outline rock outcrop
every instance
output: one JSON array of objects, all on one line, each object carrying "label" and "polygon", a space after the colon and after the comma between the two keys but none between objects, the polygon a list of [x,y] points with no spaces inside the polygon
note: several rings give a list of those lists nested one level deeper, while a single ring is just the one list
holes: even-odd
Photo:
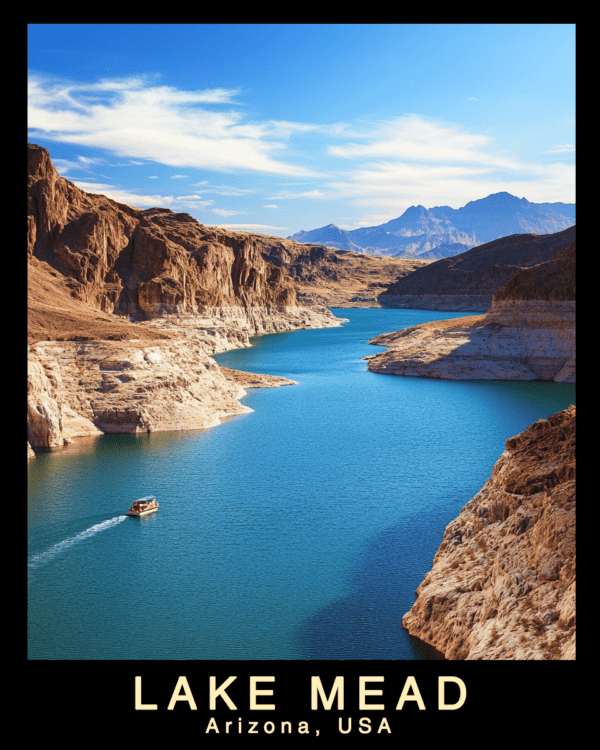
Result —
[{"label": "rock outcrop", "polygon": [[380,307],[379,294],[392,283],[418,269],[428,265],[428,261],[417,259],[402,259],[368,255],[346,250],[336,250],[316,245],[312,246],[275,238],[256,239],[263,244],[263,257],[271,263],[286,270],[294,282],[299,298],[304,301],[334,307]]},{"label": "rock outcrop", "polygon": [[[210,310],[235,308],[240,319],[247,310],[255,329],[257,319],[278,317],[280,311],[290,320],[295,308],[299,307],[294,284],[284,270],[264,260],[261,247],[250,236],[230,233],[201,225],[188,214],[157,208],[138,210],[99,195],[89,195],[58,175],[45,148],[29,144],[28,208],[28,256],[45,262],[69,281],[72,296],[99,310],[141,320],[169,314],[209,314]],[[259,310],[260,314],[252,316],[251,310]]]},{"label": "rock outcrop", "polygon": [[571,406],[547,419],[536,422],[520,434],[506,441],[506,448],[494,467],[491,477],[477,495],[464,506],[459,516],[447,526],[431,570],[417,589],[417,600],[401,622],[409,633],[432,645],[450,659],[515,659],[542,660],[575,659],[576,515],[575,486],[575,407]]},{"label": "rock outcrop", "polygon": [[386,374],[456,379],[551,380],[558,382],[575,382],[575,240],[552,259],[515,274],[494,296],[492,306],[486,314],[430,323],[376,337],[368,343],[390,347],[387,351],[369,357],[368,370]]},{"label": "rock outcrop", "polygon": [[237,400],[245,394],[244,389],[225,376],[200,343],[187,339],[180,338],[169,341],[42,342],[30,347],[28,363],[28,441],[33,448],[57,448],[78,437],[112,433],[133,433],[204,428],[219,424],[224,417],[251,411]]},{"label": "rock outcrop", "polygon": [[[111,432],[143,432],[202,428],[220,423],[225,416],[250,411],[237,401],[245,392],[235,379],[225,377],[209,354],[250,345],[250,335],[336,325],[342,322],[324,307],[299,303],[295,286],[286,269],[264,260],[264,239],[203,226],[189,215],[158,208],[142,211],[98,195],[88,194],[58,175],[46,150],[30,143],[28,183],[28,340],[28,448],[58,448],[76,437]],[[253,387],[275,385],[275,381],[258,377]]]},{"label": "rock outcrop", "polygon": [[546,235],[518,234],[503,237],[449,258],[442,259],[417,270],[408,276],[399,279],[380,294],[379,301],[384,307],[390,307],[460,311],[486,311],[492,303],[493,296],[497,291],[524,269],[552,259],[559,252],[575,241],[575,225],[560,232]]}]

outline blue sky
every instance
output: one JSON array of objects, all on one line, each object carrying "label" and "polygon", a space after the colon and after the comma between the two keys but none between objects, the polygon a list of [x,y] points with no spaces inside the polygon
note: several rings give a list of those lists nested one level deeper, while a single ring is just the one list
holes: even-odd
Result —
[{"label": "blue sky", "polygon": [[458,206],[501,190],[535,202],[575,202],[575,26],[569,25],[174,25],[32,24],[28,26],[29,140],[48,148],[59,173],[89,192],[98,192],[138,208],[160,206],[190,213],[200,222],[284,237],[331,223],[349,229],[382,223],[398,216],[413,204]]}]

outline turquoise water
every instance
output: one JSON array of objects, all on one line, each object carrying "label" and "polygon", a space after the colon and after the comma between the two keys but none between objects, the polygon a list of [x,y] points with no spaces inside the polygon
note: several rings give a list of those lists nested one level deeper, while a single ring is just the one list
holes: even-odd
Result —
[{"label": "turquoise water", "polygon": [[[458,314],[411,310],[354,309],[333,311],[351,321],[338,328],[291,332],[256,338],[253,347],[216,356],[221,365],[284,376],[300,381],[298,386],[250,391],[244,402],[254,410],[209,430],[147,435],[110,435],[78,441],[65,450],[38,454],[29,467],[28,530],[28,642],[30,659],[415,659],[436,658],[402,630],[400,619],[415,600],[415,590],[430,567],[446,525],[484,484],[508,437],[574,402],[574,385],[546,383],[462,382],[388,376],[369,373],[361,357],[382,349],[365,344],[372,336],[430,320],[454,317]],[[142,520],[124,516],[133,499],[155,493],[160,511]]]}]

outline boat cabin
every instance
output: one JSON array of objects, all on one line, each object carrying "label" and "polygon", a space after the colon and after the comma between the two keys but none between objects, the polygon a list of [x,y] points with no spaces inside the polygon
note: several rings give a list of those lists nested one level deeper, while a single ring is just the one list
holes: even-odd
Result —
[{"label": "boat cabin", "polygon": [[129,510],[128,515],[137,516],[145,515],[158,510],[158,504],[154,496],[147,496],[134,501],[134,502]]}]

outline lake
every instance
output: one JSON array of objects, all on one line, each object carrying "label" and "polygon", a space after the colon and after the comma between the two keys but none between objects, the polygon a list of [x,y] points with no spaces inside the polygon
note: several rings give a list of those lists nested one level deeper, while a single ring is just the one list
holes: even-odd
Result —
[{"label": "lake", "polygon": [[[452,381],[382,375],[368,372],[363,356],[383,350],[366,344],[373,336],[419,323],[465,315],[461,313],[418,310],[334,309],[334,314],[350,319],[341,327],[274,334],[253,339],[253,347],[216,355],[216,361],[229,367],[293,378],[299,385],[249,391],[243,402],[254,410],[208,430],[136,435],[110,435],[78,440],[63,450],[40,453],[29,464],[28,523],[28,654],[30,659],[397,659],[412,660],[440,658],[401,628],[401,618],[415,600],[415,590],[427,573],[446,526],[486,482],[507,438],[575,402],[575,385],[536,382]],[[160,504],[159,512],[139,520],[125,515],[134,498],[154,493]]]}]

